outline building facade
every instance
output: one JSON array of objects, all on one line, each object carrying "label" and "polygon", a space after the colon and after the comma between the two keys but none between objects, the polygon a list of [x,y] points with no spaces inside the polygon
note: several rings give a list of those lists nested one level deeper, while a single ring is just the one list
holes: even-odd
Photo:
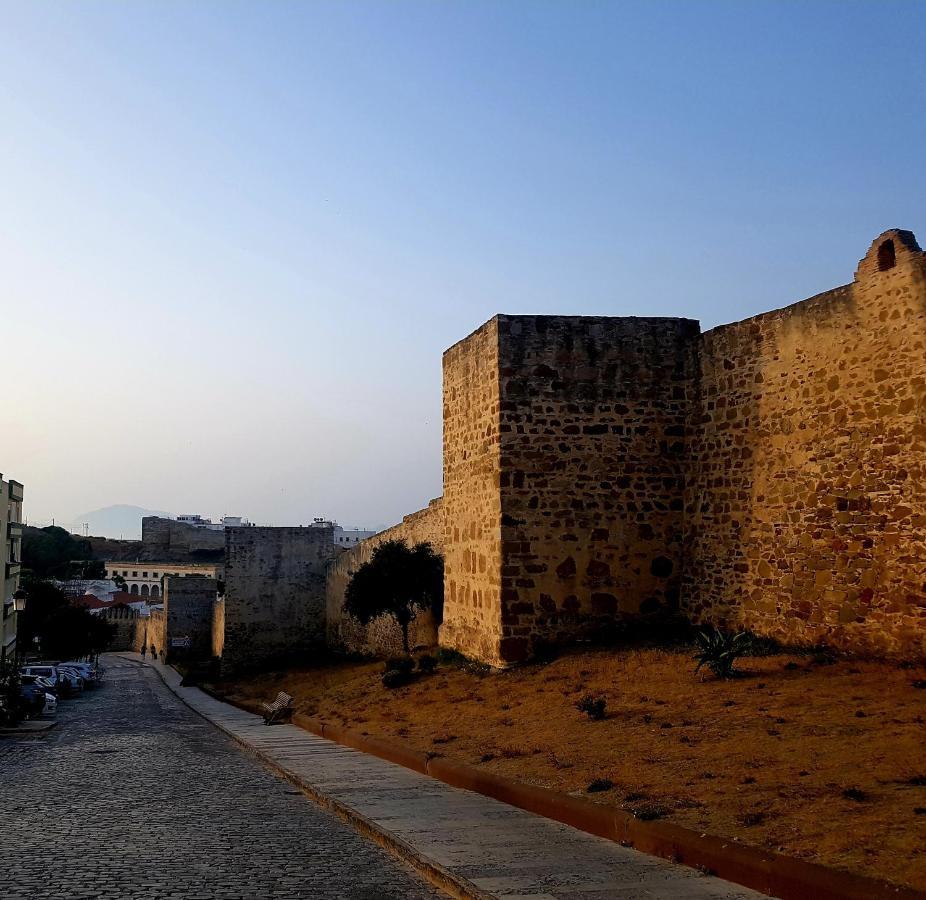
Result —
[{"label": "building facade", "polygon": [[112,579],[119,575],[125,582],[125,589],[128,593],[142,597],[161,597],[163,593],[163,579],[168,576],[203,576],[221,580],[224,568],[223,564],[187,564],[164,562],[145,562],[105,561],[106,578]]},{"label": "building facade", "polygon": [[0,656],[10,656],[16,653],[17,617],[15,593],[18,591],[21,554],[23,484],[11,479],[5,482],[0,475],[0,527],[2,531],[0,538],[0,599],[2,599],[2,617],[0,617]]}]

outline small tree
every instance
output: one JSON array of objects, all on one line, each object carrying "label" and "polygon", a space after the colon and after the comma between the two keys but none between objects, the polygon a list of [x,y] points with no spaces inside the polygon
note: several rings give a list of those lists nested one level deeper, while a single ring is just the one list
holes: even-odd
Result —
[{"label": "small tree", "polygon": [[362,565],[352,574],[346,590],[345,611],[365,625],[381,615],[391,615],[401,628],[404,653],[410,654],[408,634],[410,622],[418,610],[431,609],[440,620],[443,606],[443,558],[435,553],[430,543],[419,543],[410,549],[404,540],[385,541],[375,548],[369,561]]}]

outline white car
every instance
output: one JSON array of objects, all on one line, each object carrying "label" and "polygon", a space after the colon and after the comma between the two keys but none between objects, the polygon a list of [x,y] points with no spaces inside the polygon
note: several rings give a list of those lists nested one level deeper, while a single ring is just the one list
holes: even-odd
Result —
[{"label": "white car", "polygon": [[55,716],[57,712],[57,699],[52,693],[45,693],[45,705],[43,709],[43,715]]},{"label": "white car", "polygon": [[49,679],[56,684],[60,684],[62,680],[56,667],[51,665],[45,665],[33,664],[22,667],[20,671],[20,675],[39,677]]},{"label": "white car", "polygon": [[56,685],[72,691],[78,691],[83,690],[83,678],[76,671],[59,668],[53,665],[33,664],[21,668],[21,675],[44,677],[53,680]]},{"label": "white car", "polygon": [[72,690],[81,691],[86,687],[87,680],[83,673],[80,669],[76,669],[72,666],[58,665],[57,667],[59,677],[66,678],[70,681]]},{"label": "white car", "polygon": [[100,680],[102,672],[90,663],[86,662],[67,661],[58,664],[59,669],[63,667],[77,671],[82,677],[86,683],[97,682]]},{"label": "white car", "polygon": [[72,690],[77,691],[83,691],[85,686],[85,679],[79,670],[66,666],[60,665],[56,667],[60,679],[68,681]]}]

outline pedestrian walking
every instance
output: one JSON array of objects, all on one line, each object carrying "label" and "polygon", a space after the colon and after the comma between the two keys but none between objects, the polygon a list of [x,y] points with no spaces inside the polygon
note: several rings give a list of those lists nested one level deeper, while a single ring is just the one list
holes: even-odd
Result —
[{"label": "pedestrian walking", "polygon": [[141,648],[141,655],[143,659],[146,657],[147,648],[145,644],[143,644]]}]

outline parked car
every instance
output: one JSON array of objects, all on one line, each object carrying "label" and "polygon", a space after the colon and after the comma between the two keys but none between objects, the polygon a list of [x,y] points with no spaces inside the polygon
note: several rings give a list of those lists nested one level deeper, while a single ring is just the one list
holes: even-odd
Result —
[{"label": "parked car", "polygon": [[44,689],[46,693],[51,694],[57,697],[59,690],[58,684],[53,680],[47,677],[31,675],[21,675],[21,684],[34,684]]},{"label": "parked car", "polygon": [[66,661],[58,664],[58,667],[64,667],[76,670],[80,673],[84,680],[88,684],[98,684],[102,677],[102,671],[101,667],[96,666],[89,662]]},{"label": "parked car", "polygon": [[62,682],[57,669],[54,665],[46,664],[30,664],[21,668],[20,672],[21,676],[30,676],[47,678],[51,680],[60,687]]},{"label": "parked car", "polygon": [[44,690],[41,686],[34,684],[21,684],[20,689],[20,696],[22,697],[25,708],[25,713],[27,718],[33,718],[43,713],[46,703],[46,694]]},{"label": "parked car", "polygon": [[79,691],[83,691],[86,686],[86,680],[81,670],[68,666],[59,664],[56,668],[60,676],[70,680],[72,689]]},{"label": "parked car", "polygon": [[48,716],[55,716],[57,713],[57,700],[56,696],[50,693],[45,693],[45,705],[42,714]]},{"label": "parked car", "polygon": [[51,679],[55,682],[61,692],[68,694],[83,690],[83,678],[75,671],[60,669],[55,665],[47,663],[38,663],[25,666],[20,671],[23,676],[33,675]]}]

